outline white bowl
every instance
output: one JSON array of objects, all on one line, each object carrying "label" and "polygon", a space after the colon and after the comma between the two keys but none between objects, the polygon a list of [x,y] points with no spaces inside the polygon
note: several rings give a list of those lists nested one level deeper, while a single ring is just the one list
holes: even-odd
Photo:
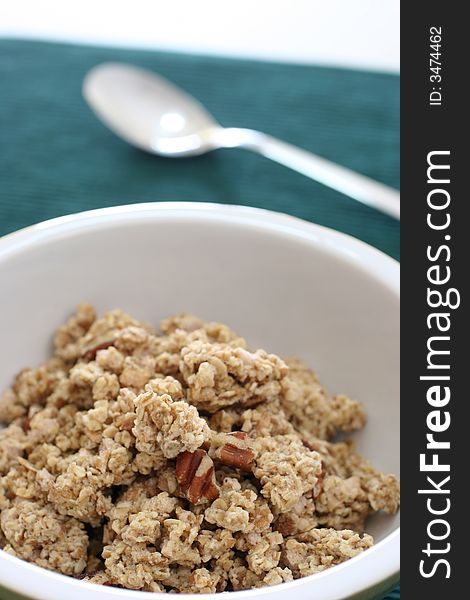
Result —
[{"label": "white bowl", "polygon": [[[360,450],[380,469],[399,474],[399,267],[397,262],[369,246],[340,233],[283,215],[251,208],[197,203],[161,203],[134,205],[92,211],[44,222],[0,239],[0,343],[1,359],[0,388],[10,385],[12,376],[23,366],[38,364],[49,355],[51,334],[81,300],[91,302],[101,311],[119,306],[139,318],[158,324],[159,319],[179,311],[190,311],[206,319],[225,321],[245,337],[251,345],[284,355],[298,355],[315,368],[325,385],[334,392],[343,392],[365,402],[369,417],[367,427],[355,436]],[[399,578],[399,515],[374,517],[367,528],[376,537],[376,545],[359,556],[316,575],[269,588],[231,593],[234,599],[282,600],[294,594],[298,600],[372,599],[384,594]],[[166,594],[152,594],[94,585],[39,568],[0,551],[0,586],[37,600],[169,599]],[[214,595],[202,595],[199,599],[213,599]]]}]

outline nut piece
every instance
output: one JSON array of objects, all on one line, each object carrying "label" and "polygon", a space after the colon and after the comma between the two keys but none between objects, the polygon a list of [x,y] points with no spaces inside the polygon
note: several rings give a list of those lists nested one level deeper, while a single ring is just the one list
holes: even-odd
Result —
[{"label": "nut piece", "polygon": [[249,445],[246,433],[239,431],[228,433],[217,433],[212,436],[209,452],[211,457],[218,460],[225,465],[248,472],[252,471],[254,456],[254,452]]},{"label": "nut piece", "polygon": [[176,460],[176,478],[182,491],[191,503],[196,504],[214,500],[219,497],[220,491],[215,480],[214,465],[212,460],[205,450],[199,449],[192,453],[186,451],[179,454]]}]

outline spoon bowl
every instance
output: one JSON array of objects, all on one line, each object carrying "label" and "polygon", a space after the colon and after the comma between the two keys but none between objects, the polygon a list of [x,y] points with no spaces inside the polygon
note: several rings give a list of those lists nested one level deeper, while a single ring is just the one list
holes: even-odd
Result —
[{"label": "spoon bowl", "polygon": [[218,146],[211,141],[214,134],[222,128],[198,101],[162,77],[140,68],[118,63],[105,63],[93,68],[86,76],[83,86],[83,95],[99,118],[115,133],[129,143],[143,150],[166,156],[198,155]]}]

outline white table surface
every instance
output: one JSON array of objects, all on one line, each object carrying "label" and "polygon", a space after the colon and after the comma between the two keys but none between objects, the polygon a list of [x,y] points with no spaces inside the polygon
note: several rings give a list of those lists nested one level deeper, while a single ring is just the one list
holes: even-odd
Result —
[{"label": "white table surface", "polygon": [[399,71],[399,0],[143,0],[0,0],[0,36],[24,37],[99,44],[149,48],[350,67],[395,72]]}]

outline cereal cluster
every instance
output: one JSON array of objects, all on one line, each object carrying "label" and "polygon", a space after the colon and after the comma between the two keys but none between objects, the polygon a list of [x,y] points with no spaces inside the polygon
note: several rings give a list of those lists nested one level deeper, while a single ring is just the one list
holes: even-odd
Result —
[{"label": "cereal cluster", "polygon": [[276,584],[313,574],[354,556],[371,546],[373,538],[363,533],[366,517],[377,510],[395,514],[400,499],[397,478],[378,472],[354,450],[352,443],[331,441],[335,433],[352,431],[365,425],[363,406],[345,396],[329,396],[313,372],[296,359],[284,360],[263,350],[248,350],[245,341],[221,323],[207,323],[186,314],[163,320],[160,333],[117,309],[98,319],[92,306],[84,304],[56,334],[54,356],[40,367],[24,369],[0,398],[0,469],[0,545],[3,551],[51,570],[102,584],[138,590],[196,593],[249,589]]}]

